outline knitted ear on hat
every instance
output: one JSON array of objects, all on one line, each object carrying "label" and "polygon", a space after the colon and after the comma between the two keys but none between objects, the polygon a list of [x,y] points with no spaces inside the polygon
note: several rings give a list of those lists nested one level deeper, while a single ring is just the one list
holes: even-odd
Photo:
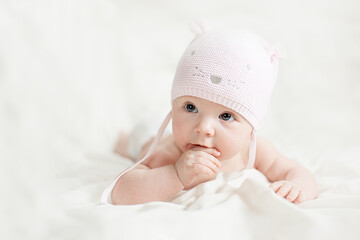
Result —
[{"label": "knitted ear on hat", "polygon": [[203,19],[198,19],[193,22],[189,24],[189,27],[190,31],[194,33],[196,37],[197,37],[210,30],[209,24],[208,24],[207,20],[202,18]]},{"label": "knitted ear on hat", "polygon": [[274,43],[276,44],[269,45],[266,49],[270,55],[271,62],[273,63],[275,59],[278,60],[282,59],[286,59],[287,57],[286,51],[284,46],[280,43]]}]

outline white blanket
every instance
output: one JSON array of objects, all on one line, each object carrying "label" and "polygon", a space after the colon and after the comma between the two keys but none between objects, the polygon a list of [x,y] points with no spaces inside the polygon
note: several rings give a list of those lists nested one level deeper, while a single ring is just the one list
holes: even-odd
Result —
[{"label": "white blanket", "polygon": [[[73,218],[97,226],[98,230],[93,230],[89,237],[95,233],[100,237],[114,239],[248,239],[358,239],[360,235],[359,223],[360,217],[360,172],[349,166],[341,166],[334,162],[315,171],[319,183],[320,195],[316,200],[308,201],[298,205],[293,204],[279,197],[268,187],[269,183],[261,173],[254,169],[247,170],[237,173],[220,173],[215,180],[201,184],[190,190],[180,192],[172,202],[153,202],[144,204],[124,206],[102,205],[99,198],[103,189],[112,179],[81,187],[67,193],[66,198],[72,207],[67,211]],[[131,161],[115,156],[92,156],[94,162],[102,160],[104,164],[98,171],[102,172],[106,169],[111,175],[129,165]],[[321,174],[323,172],[338,172],[342,173],[334,176]],[[84,172],[84,176],[90,176],[95,170]],[[325,155],[319,162],[327,161]],[[343,161],[352,161],[344,158]],[[119,162],[124,164],[121,168]]]}]

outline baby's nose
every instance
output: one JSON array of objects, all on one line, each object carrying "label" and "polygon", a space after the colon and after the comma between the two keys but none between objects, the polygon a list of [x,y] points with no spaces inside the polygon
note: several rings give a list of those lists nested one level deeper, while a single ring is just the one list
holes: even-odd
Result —
[{"label": "baby's nose", "polygon": [[202,119],[200,119],[194,130],[194,132],[198,134],[202,134],[209,137],[214,136],[215,132],[215,130],[214,125],[210,119],[204,118]]}]

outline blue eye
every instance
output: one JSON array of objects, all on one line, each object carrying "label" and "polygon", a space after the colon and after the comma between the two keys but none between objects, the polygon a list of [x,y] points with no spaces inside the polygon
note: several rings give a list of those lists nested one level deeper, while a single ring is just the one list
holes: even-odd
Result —
[{"label": "blue eye", "polygon": [[218,117],[225,121],[234,121],[235,120],[233,116],[229,113],[224,113],[222,114]]},{"label": "blue eye", "polygon": [[194,113],[198,112],[196,108],[193,104],[187,104],[185,107],[186,111],[191,112],[196,112]]}]

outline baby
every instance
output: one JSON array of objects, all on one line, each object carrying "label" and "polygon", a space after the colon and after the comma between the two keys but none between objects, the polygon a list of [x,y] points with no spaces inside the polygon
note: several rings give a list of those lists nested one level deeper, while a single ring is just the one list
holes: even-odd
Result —
[{"label": "baby", "polygon": [[[170,201],[182,190],[188,190],[201,183],[215,179],[218,172],[226,172],[241,171],[247,168],[254,168],[262,172],[271,183],[270,188],[274,190],[278,196],[297,204],[318,197],[317,184],[313,175],[303,166],[281,154],[270,142],[256,136],[255,132],[265,115],[272,90],[277,77],[279,55],[268,43],[250,32],[231,29],[210,30],[204,25],[194,24],[191,30],[197,35],[187,48],[179,62],[173,83],[171,98],[172,109],[163,123],[156,137],[151,139],[144,147],[136,164],[119,175],[112,184],[103,193],[102,202],[116,204],[136,204],[154,201]],[[162,133],[172,117],[172,134],[161,138]],[[125,155],[127,151],[121,151]]]}]

